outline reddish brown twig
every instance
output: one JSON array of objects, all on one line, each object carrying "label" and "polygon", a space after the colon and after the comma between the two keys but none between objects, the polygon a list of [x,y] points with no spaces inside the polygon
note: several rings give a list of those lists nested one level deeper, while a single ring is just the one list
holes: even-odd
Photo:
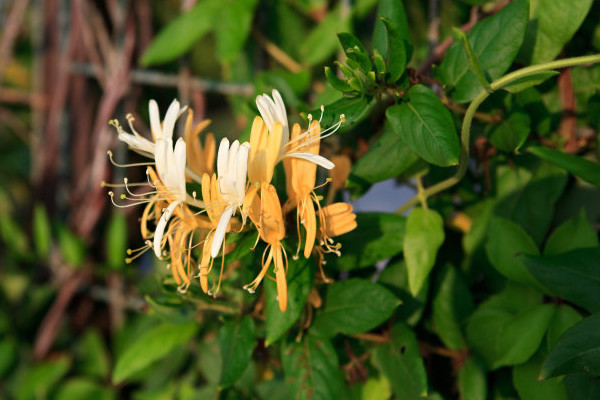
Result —
[{"label": "reddish brown twig", "polygon": [[30,0],[20,0],[18,1],[14,1],[11,9],[2,30],[2,33],[0,41],[0,84],[4,75],[4,70],[12,58],[11,56],[15,40],[18,35],[19,31],[23,25],[23,19]]},{"label": "reddish brown twig", "polygon": [[577,143],[576,120],[576,100],[571,77],[571,69],[564,69],[560,74],[558,78],[558,86],[562,107],[562,117],[559,128],[559,135],[565,139],[564,150],[568,153],[576,153],[578,148]]}]

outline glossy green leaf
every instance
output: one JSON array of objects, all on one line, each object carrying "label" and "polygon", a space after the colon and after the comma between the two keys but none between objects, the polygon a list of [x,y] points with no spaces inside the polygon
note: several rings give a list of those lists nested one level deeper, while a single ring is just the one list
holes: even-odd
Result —
[{"label": "glossy green leaf", "polygon": [[495,126],[491,126],[489,137],[491,144],[498,149],[511,153],[517,151],[525,142],[531,130],[531,119],[526,113],[517,111],[510,114]]},{"label": "glossy green leaf", "polygon": [[396,32],[394,37],[389,37],[388,31],[384,22],[381,18],[376,19],[373,37],[373,49],[377,50],[389,63],[389,56],[390,40],[400,40],[408,45],[406,48],[407,52],[405,58],[406,62],[410,61],[412,54],[412,48],[407,17],[402,1],[394,0],[380,0],[376,15],[384,18],[392,22],[396,28]]},{"label": "glossy green leaf", "polygon": [[401,174],[417,163],[420,159],[405,143],[400,135],[392,128],[390,123],[386,122],[384,126],[384,130],[382,135],[369,149],[353,166],[348,178],[347,187],[356,190],[360,193],[364,192],[371,184],[385,180],[397,176]]},{"label": "glossy green leaf", "polygon": [[220,387],[230,387],[241,376],[250,361],[255,345],[255,328],[253,319],[249,315],[238,321],[231,321],[225,324],[221,329],[219,333],[219,341],[222,359],[221,382]]},{"label": "glossy green leaf", "polygon": [[405,37],[405,31],[391,20],[383,17],[381,17],[387,32],[388,48],[387,65],[386,69],[388,73],[386,81],[390,83],[394,83],[404,74],[412,49],[411,50],[410,38]]},{"label": "glossy green leaf", "polygon": [[166,356],[175,348],[185,343],[196,334],[198,327],[197,323],[190,323],[188,324],[162,324],[145,332],[140,336],[117,358],[116,364],[112,378],[113,382],[118,383],[123,381],[132,375],[146,367],[152,363]]},{"label": "glossy green leaf", "polygon": [[[493,80],[500,77],[509,68],[518,52],[524,37],[529,15],[529,0],[515,0],[503,8],[497,13],[477,23],[467,34],[467,38],[487,78]],[[479,78],[470,70],[468,58],[463,49],[463,45],[459,42],[455,42],[448,50],[438,71],[438,76],[451,90],[452,97],[459,102],[467,102],[473,99],[483,88]]]},{"label": "glossy green leaf", "polygon": [[418,341],[413,331],[407,326],[401,323],[397,323],[392,328],[389,342],[375,347],[372,351],[372,360],[374,364],[388,379],[391,385],[396,398],[401,399],[415,399],[423,397],[427,395],[427,377],[423,361],[420,354]]},{"label": "glossy green leaf", "polygon": [[600,245],[597,234],[588,220],[584,209],[582,208],[579,214],[572,219],[565,222],[554,231],[547,241],[544,250],[545,255],[557,254],[581,248],[596,247]]},{"label": "glossy green leaf", "polygon": [[[321,125],[324,129],[330,127],[340,122],[340,116],[344,114],[344,121],[340,127],[339,131],[345,131],[350,129],[363,120],[368,116],[377,102],[371,98],[364,96],[366,97],[344,98],[340,99],[331,104],[325,106],[321,123]],[[321,113],[321,109],[310,112],[316,119]]]},{"label": "glossy green leaf", "polygon": [[217,16],[219,22],[214,25],[216,40],[216,54],[219,61],[224,62],[231,62],[238,56],[249,34],[256,6],[258,2],[257,0],[223,0],[220,6],[220,10]]},{"label": "glossy green leaf", "polygon": [[461,30],[453,26],[452,32],[455,40],[460,42],[467,57],[467,60],[470,71],[476,76],[479,81],[480,85],[487,90],[491,91],[490,83],[485,75],[478,58],[472,48],[470,43],[467,38],[466,34]]},{"label": "glossy green leaf", "polygon": [[471,293],[468,286],[460,272],[451,265],[446,265],[438,277],[437,289],[433,301],[433,317],[434,329],[443,344],[448,348],[454,350],[465,348],[464,329],[466,325],[466,321],[475,308]]},{"label": "glossy green leaf", "polygon": [[449,166],[458,164],[460,149],[459,139],[456,132],[453,118],[434,92],[425,86],[419,84],[412,87],[407,94],[403,103],[388,108],[386,112],[387,120],[391,123],[393,128],[413,151],[429,163],[440,166]]},{"label": "glossy green leaf", "polygon": [[145,51],[141,59],[142,65],[146,66],[169,62],[184,54],[198,41],[213,28],[216,21],[216,16],[222,3],[221,0],[203,0],[198,2],[189,12],[183,13],[173,20],[159,32]]},{"label": "glossy green leaf", "polygon": [[406,227],[406,231],[403,243],[403,250],[408,272],[410,290],[414,297],[419,292],[435,263],[437,252],[444,240],[444,227],[442,218],[436,211],[429,209],[417,208],[412,210],[407,220]]},{"label": "glossy green leaf", "polygon": [[516,389],[519,394],[521,400],[569,400],[564,383],[558,379],[553,379],[542,381],[538,381],[538,377],[544,358],[539,352],[524,364],[516,366],[513,370],[513,382]]},{"label": "glossy green leaf", "polygon": [[520,55],[520,59],[529,64],[537,64],[552,60],[559,54],[563,47],[573,36],[584,20],[594,0],[537,0],[532,2],[530,21]]},{"label": "glossy green leaf", "polygon": [[488,367],[493,370],[505,366],[518,365],[528,360],[538,349],[555,311],[556,306],[548,304],[541,304],[542,297],[540,293],[530,288],[513,284],[509,286],[501,293],[492,297],[480,305],[471,317],[467,326],[467,338],[471,348],[482,356]]},{"label": "glossy green leaf", "polygon": [[506,90],[512,93],[517,93],[534,86],[536,86],[542,83],[548,79],[558,74],[558,71],[551,70],[549,71],[542,71],[513,80],[512,82],[508,84],[503,86],[502,89]]},{"label": "glossy green leaf", "polygon": [[[341,253],[341,257],[327,256],[327,266],[335,266],[343,270],[347,270],[366,267],[374,265],[378,261],[383,260],[402,252],[402,245],[405,232],[406,218],[398,215],[385,213],[357,213],[357,225],[362,228],[356,229],[335,239],[342,244]],[[369,239],[365,243],[365,238]]]},{"label": "glossy green leaf", "polygon": [[565,169],[571,173],[599,188],[600,188],[600,164],[598,164],[575,155],[566,154],[566,153],[545,147],[535,146],[531,146],[527,148],[528,152],[535,155],[548,162]]},{"label": "glossy green leaf", "polygon": [[558,342],[551,350],[542,367],[540,374],[540,379],[545,379],[566,374],[581,374],[593,376],[600,376],[600,314],[594,314],[578,323],[565,332]]},{"label": "glossy green leaf", "polygon": [[339,398],[344,383],[343,376],[338,364],[338,359],[334,348],[329,341],[308,335],[300,343],[291,343],[282,350],[282,360],[283,368],[290,391],[296,400],[330,400]]},{"label": "glossy green leaf", "polygon": [[583,318],[581,314],[572,307],[565,304],[559,304],[554,317],[550,323],[548,329],[547,338],[548,348],[550,349],[554,347],[554,346],[565,332]]},{"label": "glossy green leaf", "polygon": [[125,216],[119,213],[114,213],[110,219],[106,233],[106,256],[108,265],[114,269],[122,268],[125,264],[126,251],[128,242],[127,227],[127,222]]},{"label": "glossy green leaf", "polygon": [[265,324],[266,334],[265,345],[268,346],[280,339],[291,326],[297,321],[301,314],[309,294],[313,286],[314,276],[310,261],[302,258],[298,260],[290,260],[286,276],[287,280],[287,308],[285,312],[280,312],[277,296],[277,287],[274,281],[268,280],[263,283],[265,286],[265,299],[266,315]]},{"label": "glossy green leaf", "polygon": [[325,306],[319,313],[314,322],[312,329],[323,335],[331,336],[337,333],[350,334],[355,334],[369,331],[378,326],[389,318],[400,302],[390,291],[379,285],[363,279],[351,279],[328,285]]},{"label": "glossy green leaf", "polygon": [[512,280],[523,283],[536,283],[519,256],[521,254],[539,255],[539,251],[536,245],[529,235],[518,225],[506,219],[498,217],[493,217],[490,222],[488,230],[488,239],[486,245],[486,252],[491,263],[501,274]]},{"label": "glossy green leaf", "polygon": [[595,248],[579,249],[556,255],[538,257],[522,256],[524,262],[530,272],[540,284],[544,286],[548,291],[556,296],[572,302],[591,312],[600,312],[600,262],[600,246]]},{"label": "glossy green leaf", "polygon": [[52,234],[50,222],[45,207],[41,204],[35,204],[33,216],[33,235],[35,248],[38,256],[41,257],[47,257],[50,251],[52,243]]},{"label": "glossy green leaf", "polygon": [[486,371],[481,362],[477,359],[471,356],[458,371],[458,382],[459,392],[462,400],[486,400],[487,396],[487,380]]}]

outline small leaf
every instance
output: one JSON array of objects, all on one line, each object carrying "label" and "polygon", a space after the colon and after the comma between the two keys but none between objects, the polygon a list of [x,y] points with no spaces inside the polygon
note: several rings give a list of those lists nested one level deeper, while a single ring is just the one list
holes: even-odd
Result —
[{"label": "small leaf", "polygon": [[531,130],[531,120],[527,114],[519,111],[511,113],[498,124],[491,127],[489,136],[491,144],[495,147],[501,150],[512,153],[518,150],[525,142]]},{"label": "small leaf", "polygon": [[106,378],[108,375],[110,367],[110,362],[108,356],[108,352],[99,333],[94,330],[88,330],[76,344],[76,355],[74,367],[77,371],[87,376],[95,376],[101,378]]},{"label": "small leaf", "polygon": [[327,80],[332,86],[335,89],[342,92],[349,92],[353,91],[353,88],[349,86],[345,80],[338,78],[334,72],[329,67],[325,67],[324,72],[325,72],[325,76]]},{"label": "small leaf", "polygon": [[556,255],[536,257],[522,255],[523,261],[535,279],[551,293],[556,296],[572,302],[591,312],[600,312],[600,262],[600,247],[595,248],[579,249]]},{"label": "small leaf", "polygon": [[[344,270],[348,270],[372,266],[377,262],[391,257],[402,252],[402,244],[405,230],[406,218],[400,215],[383,213],[357,213],[356,221],[360,229],[356,229],[340,237],[338,240],[342,246],[341,251],[342,254],[340,258],[331,256],[327,258],[328,265],[332,264],[338,268]],[[368,237],[368,241],[364,240]]]},{"label": "small leaf", "polygon": [[409,60],[408,57],[411,51],[411,47],[410,40],[406,41],[405,32],[392,21],[388,18],[380,17],[386,27],[388,44],[387,70],[388,74],[386,81],[390,83],[395,83],[404,74],[406,66]]},{"label": "small leaf", "polygon": [[396,398],[401,399],[415,399],[423,397],[427,395],[427,376],[423,362],[420,353],[417,338],[413,331],[407,326],[401,323],[397,323],[392,328],[389,342],[375,347],[372,351],[372,359],[374,364],[388,379],[391,385]]},{"label": "small leaf", "polygon": [[33,232],[35,248],[38,256],[43,258],[48,256],[52,243],[52,236],[51,227],[45,207],[41,204],[36,204],[33,216]]},{"label": "small leaf", "polygon": [[318,315],[311,329],[313,329],[323,335],[331,336],[336,333],[351,334],[366,332],[378,326],[389,318],[400,302],[391,292],[379,285],[363,279],[352,279],[328,285],[325,307]]},{"label": "small leaf", "polygon": [[329,341],[309,335],[300,342],[290,344],[283,349],[282,354],[283,369],[288,383],[295,399],[300,400],[326,400],[339,399],[344,384],[343,376],[339,367],[336,351]]},{"label": "small leaf", "polygon": [[[412,48],[407,18],[405,10],[402,1],[394,0],[380,0],[377,11],[377,16],[382,17],[392,22],[396,26],[395,39],[407,43],[405,59],[407,63],[410,60],[412,55]],[[390,47],[390,38],[384,22],[381,18],[377,18],[373,34],[373,49],[379,51],[377,52],[390,62],[390,54],[387,52]]]},{"label": "small leaf", "polygon": [[412,211],[409,216],[406,225],[406,232],[403,243],[403,249],[408,272],[410,292],[415,296],[421,289],[435,263],[437,252],[444,240],[443,221],[441,217],[436,211],[428,209],[417,208]]},{"label": "small leaf", "polygon": [[481,86],[490,92],[491,90],[490,84],[481,66],[479,61],[470,44],[465,33],[461,30],[455,27],[454,26],[452,30],[455,40],[460,41],[467,57],[468,63],[469,68],[473,74],[477,77]]},{"label": "small leaf", "polygon": [[544,255],[549,255],[563,253],[572,250],[581,248],[596,247],[600,245],[597,234],[586,217],[585,209],[583,207],[579,214],[572,219],[565,222],[555,230],[547,241],[544,250]]},{"label": "small leaf", "polygon": [[518,225],[508,220],[498,217],[492,217],[488,230],[488,239],[485,247],[489,259],[493,266],[503,275],[512,280],[523,283],[536,283],[518,254],[523,254],[540,255],[536,245],[528,234]]},{"label": "small leaf", "polygon": [[481,362],[477,358],[470,357],[459,370],[458,375],[458,382],[459,392],[462,400],[486,400],[487,396],[487,380],[486,371]]},{"label": "small leaf", "polygon": [[444,167],[458,164],[460,152],[460,145],[452,116],[432,90],[420,84],[412,87],[406,95],[406,101],[399,105],[393,106],[387,109],[386,116],[393,128],[403,139],[406,144],[417,154],[429,163]]},{"label": "small leaf", "polygon": [[117,360],[112,379],[114,383],[119,383],[156,361],[167,356],[172,350],[186,342],[196,334],[198,326],[195,322],[183,325],[169,324],[162,324],[144,333],[123,352]]},{"label": "small leaf", "polygon": [[64,260],[73,267],[80,267],[85,257],[85,247],[83,241],[72,232],[65,226],[60,226],[58,232],[58,241],[61,254]]},{"label": "small leaf", "polygon": [[564,334],[550,352],[543,365],[540,374],[540,379],[545,379],[567,374],[582,374],[592,376],[596,376],[600,375],[600,314],[594,314],[578,323],[568,330]]},{"label": "small leaf", "polygon": [[114,269],[119,269],[124,266],[127,246],[127,225],[125,216],[119,213],[113,213],[108,225],[106,233],[106,252],[107,262],[110,267]]},{"label": "small leaf", "polygon": [[292,325],[297,321],[301,314],[309,294],[313,286],[313,273],[310,262],[304,259],[294,261],[290,261],[286,277],[287,279],[287,308],[285,312],[280,312],[277,296],[277,290],[276,283],[270,280],[264,282],[265,288],[266,317],[265,322],[266,335],[265,344],[267,346],[279,340]]},{"label": "small leaf", "polygon": [[69,369],[72,361],[64,355],[56,359],[38,364],[30,365],[24,374],[18,377],[14,384],[16,388],[15,396],[16,400],[33,400],[41,398],[47,398],[52,388],[65,376]]},{"label": "small leaf", "polygon": [[112,400],[117,398],[116,394],[113,389],[110,388],[87,378],[72,378],[61,384],[61,385],[53,399],[59,400],[87,399],[92,400]]},{"label": "small leaf", "polygon": [[[338,130],[343,131],[349,130],[366,118],[376,104],[375,100],[365,96],[366,97],[344,98],[340,99],[331,104],[325,106],[321,121],[321,125],[324,129],[330,127],[340,122],[341,115],[344,115],[345,119]],[[321,110],[314,110],[310,113],[316,118],[321,114]]]},{"label": "small leaf", "polygon": [[255,345],[254,331],[255,331],[254,323],[251,317],[247,316],[240,321],[231,321],[225,324],[221,329],[219,333],[219,342],[221,351],[222,361],[221,381],[220,388],[230,387],[242,374],[250,361]]},{"label": "small leaf", "polygon": [[534,146],[527,147],[528,152],[535,155],[548,162],[565,169],[571,173],[599,188],[600,188],[600,165],[598,164],[574,155],[567,154],[563,152],[544,147]]},{"label": "small leaf", "polygon": [[521,400],[569,400],[567,395],[564,383],[560,380],[554,379],[542,381],[538,381],[538,375],[544,359],[539,353],[523,364],[516,366],[513,370],[513,382]]},{"label": "small leaf", "polygon": [[539,72],[519,78],[502,87],[502,89],[506,90],[511,93],[517,93],[531,87],[536,86],[542,83],[551,77],[557,75],[558,71],[551,70],[549,71],[543,71]]},{"label": "small leaf", "polygon": [[145,51],[141,59],[142,66],[148,66],[172,61],[186,52],[198,41],[213,28],[219,8],[222,4],[221,0],[204,0],[198,2],[189,12],[183,13],[172,21],[158,33]]},{"label": "small leaf", "polygon": [[370,71],[372,67],[370,59],[366,50],[360,41],[353,35],[349,33],[344,32],[337,34],[341,45],[348,58],[352,60],[356,63],[359,68],[366,72]]}]

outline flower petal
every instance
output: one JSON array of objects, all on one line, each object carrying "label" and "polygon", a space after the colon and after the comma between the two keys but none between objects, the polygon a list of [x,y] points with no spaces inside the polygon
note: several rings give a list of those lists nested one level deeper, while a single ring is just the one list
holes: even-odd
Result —
[{"label": "flower petal", "polygon": [[303,159],[318,165],[324,168],[329,169],[333,169],[336,165],[326,158],[322,156],[311,153],[303,152],[295,152],[293,153],[287,153],[284,157],[291,157]]},{"label": "flower petal", "polygon": [[218,255],[222,245],[228,225],[234,210],[234,207],[227,207],[224,211],[220,218],[219,222],[214,234],[213,242],[211,248],[211,257],[215,259]]},{"label": "flower petal", "polygon": [[174,127],[179,114],[180,107],[180,103],[175,99],[170,105],[165,116],[163,123],[163,137],[168,139],[172,139]]},{"label": "flower petal", "polygon": [[160,218],[155,231],[153,245],[154,251],[156,255],[159,259],[162,259],[160,249],[161,251],[161,245],[162,239],[166,225],[174,209],[180,204],[179,200],[171,203],[163,214]]},{"label": "flower petal", "polygon": [[219,177],[223,176],[226,172],[228,164],[229,150],[229,141],[227,138],[223,138],[220,143],[217,159],[217,173]]},{"label": "flower petal", "polygon": [[160,138],[163,138],[163,135],[160,120],[158,105],[153,98],[149,103],[149,114],[152,134],[155,141]]}]

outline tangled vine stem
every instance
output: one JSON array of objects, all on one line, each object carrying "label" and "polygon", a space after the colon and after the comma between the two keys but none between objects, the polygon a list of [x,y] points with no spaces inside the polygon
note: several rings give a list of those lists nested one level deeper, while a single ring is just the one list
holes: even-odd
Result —
[{"label": "tangled vine stem", "polygon": [[432,186],[423,190],[423,191],[412,198],[396,211],[397,214],[403,214],[411,207],[415,205],[422,199],[426,199],[431,196],[449,188],[456,184],[463,178],[466,173],[469,155],[470,130],[473,118],[479,106],[486,100],[489,95],[515,81],[519,79],[545,71],[575,66],[585,64],[592,64],[600,62],[600,54],[564,59],[526,67],[512,72],[504,76],[499,78],[490,84],[490,88],[482,90],[472,101],[466,111],[461,130],[461,149],[458,168],[456,173],[451,177]]}]

